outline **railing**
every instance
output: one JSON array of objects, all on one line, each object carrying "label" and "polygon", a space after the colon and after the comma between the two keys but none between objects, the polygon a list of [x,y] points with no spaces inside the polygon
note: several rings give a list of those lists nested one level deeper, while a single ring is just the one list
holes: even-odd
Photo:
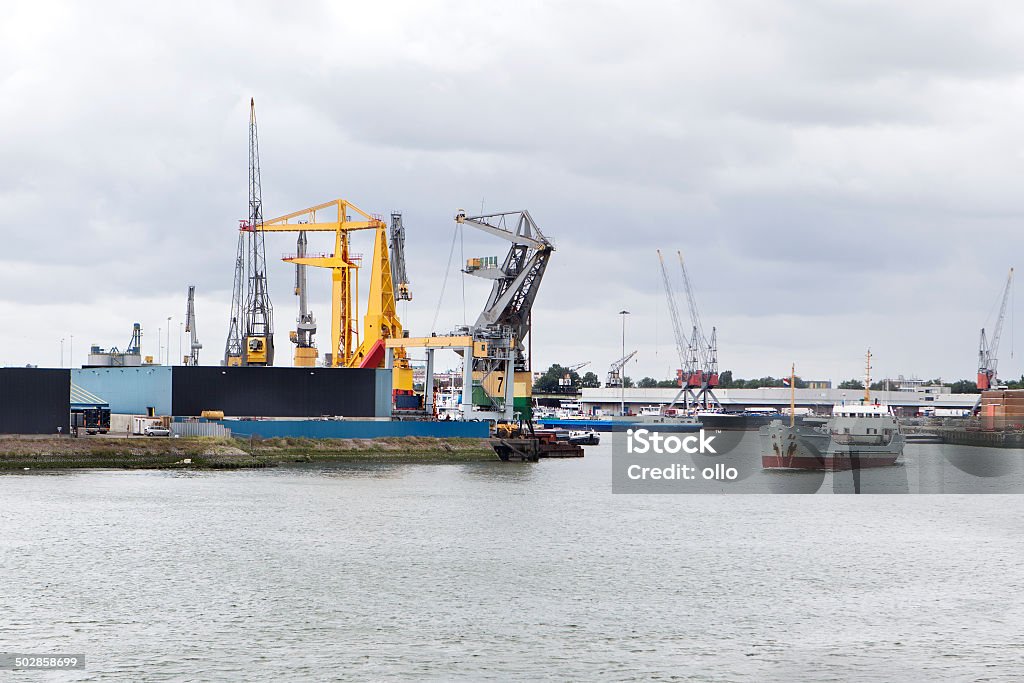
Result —
[{"label": "railing", "polygon": [[891,437],[887,439],[882,435],[863,435],[841,434],[833,434],[832,436],[835,443],[847,445],[888,445],[891,441]]},{"label": "railing", "polygon": [[[321,252],[315,253],[307,253],[301,256],[293,252],[282,253],[281,259],[286,261],[298,258],[321,258],[323,259],[334,258],[334,253]],[[363,258],[363,253],[350,253],[348,259],[352,262],[361,262]]]}]

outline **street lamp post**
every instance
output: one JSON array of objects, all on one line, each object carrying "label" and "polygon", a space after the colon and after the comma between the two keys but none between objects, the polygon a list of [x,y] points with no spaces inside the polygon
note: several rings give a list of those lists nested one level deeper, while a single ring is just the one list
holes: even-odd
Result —
[{"label": "street lamp post", "polygon": [[69,351],[69,367],[72,368],[74,367],[73,356],[73,341],[74,335],[72,334],[68,336],[70,336]]},{"label": "street lamp post", "polygon": [[166,347],[167,353],[167,365],[169,366],[173,365],[171,354],[170,340],[171,328],[171,324],[172,316],[167,316],[167,343]]},{"label": "street lamp post", "polygon": [[62,337],[60,341],[60,367],[63,368],[64,366],[64,348],[65,338]]},{"label": "street lamp post", "polygon": [[[620,370],[620,415],[625,416],[624,405],[625,375],[624,371],[625,364]],[[625,317],[631,313],[629,311],[624,309],[619,312],[619,314],[622,318],[622,350],[621,357],[625,359]]]}]

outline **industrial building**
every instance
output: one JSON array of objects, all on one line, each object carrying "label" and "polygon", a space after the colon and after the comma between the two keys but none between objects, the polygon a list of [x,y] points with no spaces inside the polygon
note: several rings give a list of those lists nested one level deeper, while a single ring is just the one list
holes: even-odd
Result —
[{"label": "industrial building", "polygon": [[0,424],[0,434],[55,434],[59,432],[68,433],[70,425],[71,382],[70,371],[65,369],[13,368],[0,368]]},{"label": "industrial building", "polygon": [[[313,435],[336,437],[350,433],[368,437],[394,435],[400,423],[390,423],[392,404],[390,369],[144,366],[68,369],[0,368],[0,392],[8,399],[0,402],[0,434],[53,434],[69,432],[72,413],[101,408],[114,415],[164,417],[172,419],[196,419],[208,410],[243,420],[227,420],[223,423],[244,422],[238,434]],[[476,436],[487,434],[475,424],[459,428],[459,435]],[[328,417],[336,427],[305,428],[300,422],[321,422]],[[269,427],[273,420],[287,421],[287,426]],[[353,424],[359,421],[378,425],[369,427]]]},{"label": "industrial building", "polygon": [[391,372],[387,370],[349,368],[345,369],[325,368],[182,366],[73,369],[70,373],[75,384],[107,401],[113,413],[158,416],[199,416],[205,411],[220,411],[227,416],[284,418],[334,416],[358,418],[391,417]]}]

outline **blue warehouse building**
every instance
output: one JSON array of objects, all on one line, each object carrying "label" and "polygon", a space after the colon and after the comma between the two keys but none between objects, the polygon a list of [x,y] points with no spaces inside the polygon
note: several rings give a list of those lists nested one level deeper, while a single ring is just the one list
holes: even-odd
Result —
[{"label": "blue warehouse building", "polygon": [[172,366],[143,366],[139,367],[112,367],[71,369],[72,380],[75,385],[91,393],[101,397],[109,404],[111,412],[117,414],[146,415],[170,415],[172,408]]}]

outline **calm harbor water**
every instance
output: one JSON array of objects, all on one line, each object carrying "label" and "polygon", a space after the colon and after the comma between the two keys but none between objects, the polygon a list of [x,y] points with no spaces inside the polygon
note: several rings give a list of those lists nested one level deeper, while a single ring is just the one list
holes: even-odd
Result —
[{"label": "calm harbor water", "polygon": [[[95,471],[0,475],[0,652],[85,653],[85,671],[17,673],[24,680],[199,680],[534,679],[615,680],[800,681],[899,680],[1014,681],[1024,679],[1024,518],[1021,495],[612,495],[610,446],[603,443],[582,460],[452,465],[310,465],[241,472],[143,472]],[[975,450],[913,445],[905,453],[910,463],[954,459]]]}]

